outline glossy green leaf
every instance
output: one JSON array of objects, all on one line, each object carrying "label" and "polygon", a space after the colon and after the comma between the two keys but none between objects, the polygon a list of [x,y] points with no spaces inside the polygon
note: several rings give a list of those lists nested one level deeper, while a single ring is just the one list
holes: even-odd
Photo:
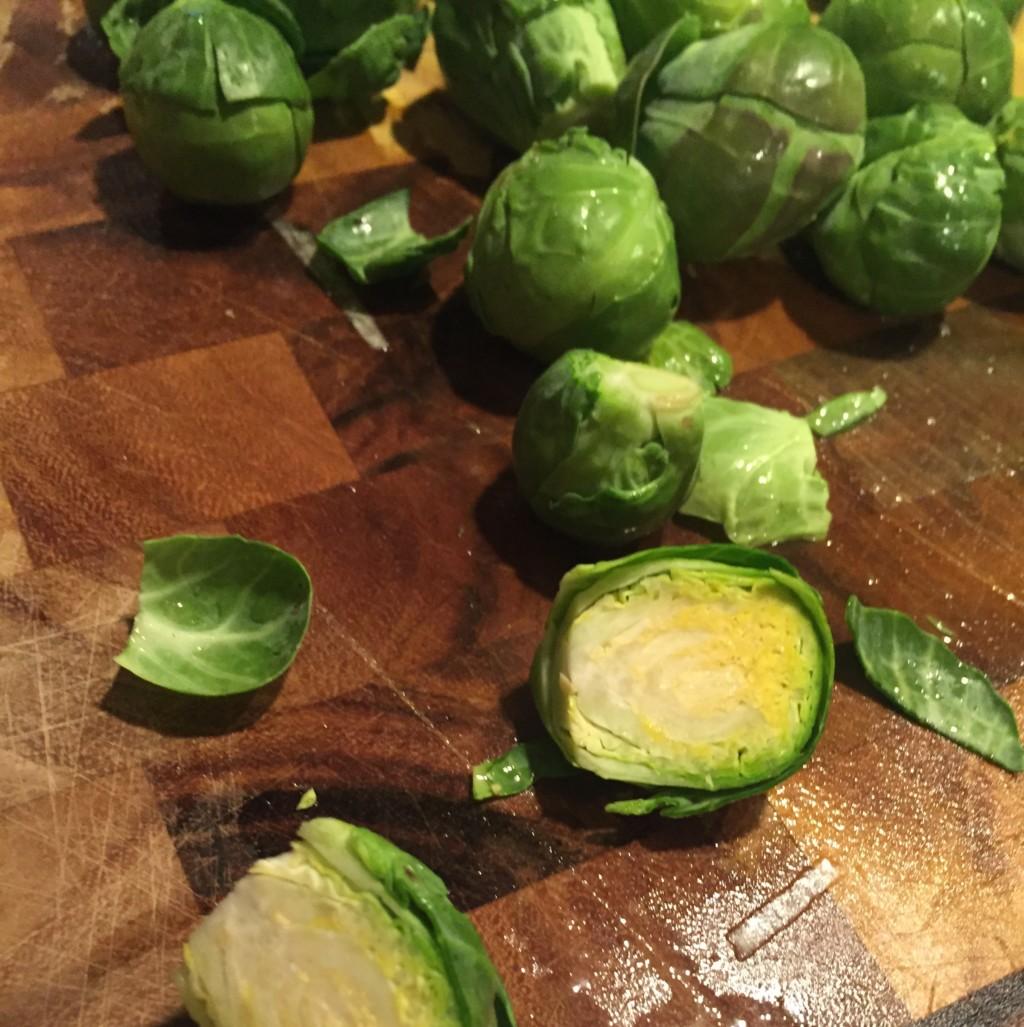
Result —
[{"label": "glossy green leaf", "polygon": [[472,797],[479,801],[493,798],[514,796],[529,789],[537,779],[565,778],[580,773],[565,758],[554,742],[548,738],[536,741],[518,743],[503,755],[477,764],[472,771]]},{"label": "glossy green leaf", "polygon": [[303,1025],[328,1022],[314,1012],[328,1009],[331,1023],[444,1025],[448,1027],[515,1027],[515,1018],[502,981],[470,919],[453,906],[443,881],[420,861],[373,832],[339,820],[320,817],[303,823],[290,852],[258,861],[192,933],[184,947],[184,965],[178,976],[187,1012],[200,1024],[230,1025],[251,1022],[254,1009],[264,1023]]},{"label": "glossy green leaf", "polygon": [[705,434],[695,486],[679,512],[722,524],[729,539],[742,545],[755,546],[793,539],[819,540],[827,536],[831,518],[827,505],[830,494],[827,483],[817,470],[817,456],[810,427],[804,419],[756,404],[709,396],[704,403]]},{"label": "glossy green leaf", "polygon": [[471,304],[487,329],[547,364],[573,348],[587,348],[621,359],[643,360],[652,339],[674,318],[680,299],[680,278],[672,225],[652,176],[640,162],[581,129],[573,129],[557,140],[543,140],[502,171],[485,195],[466,266],[466,291]]},{"label": "glossy green leaf", "polygon": [[307,81],[314,100],[329,100],[336,103],[359,104],[388,88],[398,80],[403,67],[412,67],[420,55],[429,30],[430,13],[424,8],[412,14],[401,14],[373,25],[355,41],[337,53]]},{"label": "glossy green leaf", "polygon": [[681,321],[674,321],[655,338],[645,360],[649,365],[688,377],[696,383],[709,395],[727,387],[732,378],[733,364],[730,355],[709,336],[695,325]]},{"label": "glossy green leaf", "polygon": [[898,611],[865,607],[852,595],[846,607],[846,619],[853,636],[856,650],[869,680],[899,709],[927,727],[1013,773],[1024,771],[1024,753],[1014,712],[981,670],[959,660],[938,638],[920,629],[910,618]]},{"label": "glossy green leaf", "polygon": [[429,238],[413,230],[409,218],[410,190],[402,189],[379,198],[329,223],[317,237],[319,245],[343,264],[353,278],[363,285],[412,275],[437,257],[453,251],[469,230],[470,219],[444,234]]},{"label": "glossy green leaf", "polygon": [[171,690],[201,696],[223,696],[253,690],[279,677],[292,664],[308,626],[313,591],[305,568],[293,557],[274,546],[236,536],[210,537],[183,535],[143,542],[144,558],[137,615],[125,649],[114,660],[141,679]]},{"label": "glossy green leaf", "polygon": [[632,362],[620,361],[590,350],[573,350],[559,358],[538,378],[525,397],[516,422],[513,443],[514,468],[521,489],[537,515],[553,527],[575,537],[606,546],[616,546],[652,533],[674,515],[693,482],[701,449],[703,395],[696,383],[685,377]]},{"label": "glossy green leaf", "polygon": [[822,437],[829,437],[850,430],[871,417],[883,407],[887,400],[887,393],[881,387],[875,387],[868,391],[858,391],[845,394],[828,401],[806,416],[807,420],[815,434]]}]

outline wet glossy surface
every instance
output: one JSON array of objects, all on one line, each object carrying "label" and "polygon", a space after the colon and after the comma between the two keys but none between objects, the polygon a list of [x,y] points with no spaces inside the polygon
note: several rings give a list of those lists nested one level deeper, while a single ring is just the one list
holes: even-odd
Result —
[{"label": "wet glossy surface", "polygon": [[[683,308],[730,350],[737,368],[730,394],[805,413],[832,395],[882,385],[890,402],[857,430],[818,443],[835,515],[829,543],[782,547],[822,592],[841,645],[835,706],[814,762],[771,795],[683,824],[616,819],[603,812],[609,787],[584,778],[540,783],[535,792],[483,807],[469,801],[469,766],[541,730],[523,682],[559,575],[590,552],[537,525],[519,498],[508,464],[513,415],[537,368],[478,328],[458,289],[465,248],[436,262],[423,286],[345,292],[338,307],[304,271],[301,233],[394,188],[412,187],[414,228],[430,236],[471,214],[497,157],[434,93],[430,67],[399,89],[390,120],[358,135],[319,139],[293,192],[254,220],[190,210],[160,196],[130,149],[106,64],[71,0],[0,0],[0,852],[0,1023],[32,1027],[184,1027],[171,977],[181,938],[256,857],[281,851],[303,815],[340,815],[384,832],[438,870],[473,917],[506,977],[522,1023],[553,1027],[897,1027],[934,1012],[929,1027],[1017,1027],[1024,1019],[1024,782],[910,723],[875,700],[856,668],[841,617],[847,594],[942,621],[963,658],[981,666],[1024,715],[1021,383],[1024,379],[1024,290],[1019,277],[994,267],[945,321],[898,325],[858,312],[777,258],[685,274]],[[277,543],[306,562],[316,587],[311,633],[284,684],[217,703],[154,692],[111,664],[128,634],[141,560],[138,538],[182,530],[235,531]],[[701,527],[688,521],[666,531],[666,541],[698,541]],[[309,787],[319,800],[312,812],[295,809]]]}]

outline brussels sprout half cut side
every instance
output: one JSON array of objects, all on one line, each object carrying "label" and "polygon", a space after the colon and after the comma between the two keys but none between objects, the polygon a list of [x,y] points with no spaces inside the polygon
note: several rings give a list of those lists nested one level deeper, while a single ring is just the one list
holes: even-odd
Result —
[{"label": "brussels sprout half cut side", "polygon": [[231,1027],[255,1023],[307,1027],[312,1023],[371,1024],[393,1027],[514,1027],[515,1020],[501,980],[470,920],[451,904],[444,883],[421,862],[373,832],[336,819],[318,817],[303,824],[290,852],[257,862],[187,940],[179,981],[186,1009],[201,1027]]},{"label": "brussels sprout half cut side", "polygon": [[809,758],[823,729],[833,682],[835,651],[819,595],[782,559],[733,545],[658,548],[611,562],[579,566],[564,577],[533,664],[531,683],[537,705],[548,731],[571,763],[607,779],[698,791],[715,805],[764,790],[797,770]]}]

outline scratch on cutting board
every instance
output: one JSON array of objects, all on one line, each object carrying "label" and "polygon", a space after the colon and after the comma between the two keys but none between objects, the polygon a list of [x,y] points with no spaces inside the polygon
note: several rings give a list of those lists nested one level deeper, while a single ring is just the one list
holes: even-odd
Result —
[{"label": "scratch on cutting board", "polygon": [[815,898],[824,893],[837,877],[837,871],[828,859],[823,859],[815,866],[800,876],[782,892],[729,931],[727,936],[739,961],[747,959],[805,912]]},{"label": "scratch on cutting board", "polygon": [[[334,301],[343,311],[351,324],[371,348],[385,353],[388,349],[388,343],[372,315],[363,306],[345,276],[340,274],[332,275],[329,282],[320,282],[327,290]],[[309,271],[317,253],[316,237],[309,231],[282,219],[276,219],[272,226]]]}]

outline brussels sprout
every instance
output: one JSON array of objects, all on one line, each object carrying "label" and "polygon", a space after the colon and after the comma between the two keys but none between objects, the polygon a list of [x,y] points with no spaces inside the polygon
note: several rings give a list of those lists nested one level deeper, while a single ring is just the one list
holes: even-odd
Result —
[{"label": "brussels sprout", "polygon": [[1009,97],[1013,71],[1013,46],[1005,15],[991,0],[853,0],[831,0],[820,24],[845,40],[860,60],[866,81],[868,113],[873,116],[903,113],[918,102],[954,103],[972,120],[986,123]]},{"label": "brussels sprout", "polygon": [[616,360],[588,350],[574,350],[562,356],[531,386],[517,418],[513,444],[515,470],[523,492],[540,519],[573,536],[600,544],[615,545],[653,532],[675,513],[693,482],[701,449],[703,396],[699,387],[687,378],[640,364]]},{"label": "brussels sprout", "polygon": [[607,779],[680,790],[608,807],[618,813],[641,813],[660,808],[668,816],[690,815],[762,791],[795,772],[810,757],[824,726],[834,674],[833,644],[819,595],[781,558],[732,545],[652,549],[616,561],[576,567],[563,579],[531,670],[531,687],[545,727],[571,763]]},{"label": "brussels sprout", "polygon": [[1024,271],[1024,99],[1014,99],[1004,106],[991,125],[996,141],[998,158],[1006,176],[1001,230],[996,250],[997,255],[1020,271]]},{"label": "brussels sprout", "polygon": [[679,303],[680,283],[672,226],[651,176],[641,164],[578,128],[557,141],[541,142],[501,173],[484,198],[466,268],[466,289],[471,302],[487,329],[547,363],[574,347],[588,347],[622,358],[642,358],[652,338],[670,322]]},{"label": "brussels sprout", "polygon": [[1000,232],[1004,180],[992,136],[950,105],[922,105],[902,115],[872,119],[868,131],[868,159],[838,201],[815,226],[811,241],[827,275],[840,290],[857,302],[887,314],[918,315],[940,311],[972,282],[991,256]]},{"label": "brussels sprout", "polygon": [[223,204],[249,204],[264,201],[284,189],[299,170],[311,138],[313,117],[309,91],[291,49],[277,30],[261,18],[221,0],[177,0],[145,24],[121,68],[121,87],[126,120],[142,159],[172,192],[189,201]]},{"label": "brussels sprout", "polygon": [[855,58],[842,41],[819,28],[771,24],[750,26],[689,46],[663,67],[642,94],[647,98],[640,117],[637,153],[656,178],[673,220],[680,257],[689,261],[716,261],[741,256],[786,239],[808,224],[845,183],[861,159],[865,118],[863,80]]},{"label": "brussels sprout", "polygon": [[732,360],[728,352],[695,325],[687,322],[675,321],[670,324],[655,338],[646,357],[646,364],[688,377],[698,384],[705,393],[712,394],[726,387],[731,381],[733,370]]},{"label": "brussels sprout", "polygon": [[612,97],[625,69],[625,58],[614,16],[607,0],[437,0],[434,31],[438,59],[453,98],[467,116],[515,150],[524,151],[538,139],[556,137],[575,124],[591,124]]},{"label": "brussels sprout", "polygon": [[373,832],[336,819],[316,818],[302,825],[289,853],[258,861],[187,940],[179,981],[186,1010],[201,1027],[238,1027],[243,1024],[273,1024],[282,1027],[309,1027],[312,1023],[393,1025],[397,1027],[515,1027],[514,1015],[500,979],[469,919],[452,906],[443,882],[422,863]]},{"label": "brussels sprout", "polygon": [[810,13],[805,0],[611,0],[627,55],[631,56],[640,50],[656,36],[682,17],[694,13],[701,21],[701,37],[709,38],[746,25],[762,21],[777,20],[792,24],[807,24],[810,20]]}]

